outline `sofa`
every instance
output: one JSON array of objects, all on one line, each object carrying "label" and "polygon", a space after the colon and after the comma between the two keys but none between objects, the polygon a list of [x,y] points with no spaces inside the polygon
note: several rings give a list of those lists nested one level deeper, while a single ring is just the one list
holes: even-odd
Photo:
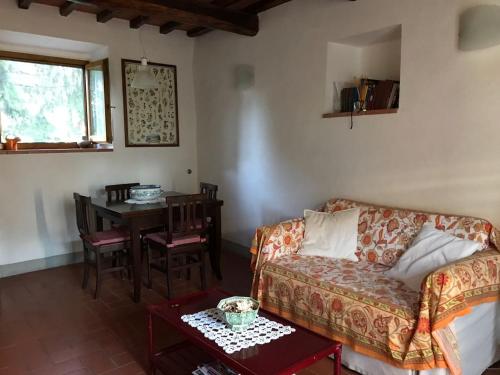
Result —
[{"label": "sofa", "polygon": [[[385,207],[344,199],[331,199],[320,210],[331,213],[352,208],[360,208],[356,254],[359,261],[299,255],[305,228],[303,217],[257,228],[252,245],[253,297],[259,300],[262,308],[277,314],[299,325],[344,344],[343,363],[352,369],[367,375],[446,375],[479,375],[500,357],[500,271],[499,232],[486,220],[471,217],[430,213]],[[481,250],[470,256],[435,270],[425,277],[419,293],[410,289],[401,282],[385,275],[407,249],[425,223],[432,223],[436,228],[452,235],[481,243]]]}]

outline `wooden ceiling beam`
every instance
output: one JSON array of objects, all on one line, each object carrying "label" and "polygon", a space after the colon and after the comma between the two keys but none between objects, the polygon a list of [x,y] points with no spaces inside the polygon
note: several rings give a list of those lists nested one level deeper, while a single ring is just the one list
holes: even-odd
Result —
[{"label": "wooden ceiling beam", "polygon": [[230,9],[244,10],[251,6],[260,1],[261,0],[238,0],[234,2],[233,3],[227,7]]},{"label": "wooden ceiling beam", "polygon": [[138,29],[144,25],[146,24],[149,19],[149,17],[145,16],[138,16],[131,20],[130,21],[130,28],[134,29]]},{"label": "wooden ceiling beam", "polygon": [[212,3],[214,5],[222,7],[228,7],[233,4],[239,1],[240,0],[213,0]]},{"label": "wooden ceiling beam", "polygon": [[[249,7],[254,5],[261,0],[215,0],[211,3],[214,5],[225,7],[232,10],[245,10]],[[190,37],[196,37],[201,36],[214,30],[210,28],[195,27],[187,31],[187,35]],[[256,13],[255,11],[251,13]]]},{"label": "wooden ceiling beam", "polygon": [[181,25],[180,23],[172,21],[168,22],[166,22],[166,23],[160,26],[160,33],[163,34],[167,34],[173,31],[179,26]]},{"label": "wooden ceiling beam", "polygon": [[246,12],[253,13],[259,13],[274,7],[276,7],[290,1],[291,0],[260,0],[251,5],[246,8],[245,9]]},{"label": "wooden ceiling beam", "polygon": [[238,11],[224,9],[210,4],[198,3],[192,0],[71,0],[72,2],[96,6],[102,8],[114,10],[124,9],[133,10],[142,15],[149,16],[167,14],[173,21],[185,24],[199,25],[205,27],[223,30],[240,34],[252,36],[257,34],[258,30],[258,17],[254,14],[250,14]]},{"label": "wooden ceiling beam", "polygon": [[18,7],[22,9],[29,9],[30,6],[32,2],[32,0],[18,0],[17,3],[18,3]]},{"label": "wooden ceiling beam", "polygon": [[67,16],[73,12],[73,10],[75,10],[78,5],[78,4],[69,1],[65,1],[59,8],[59,12],[61,16]]},{"label": "wooden ceiling beam", "polygon": [[187,35],[190,37],[196,37],[201,36],[212,31],[212,29],[203,27],[196,27],[187,31]]},{"label": "wooden ceiling beam", "polygon": [[[201,36],[212,31],[214,29],[202,27],[195,27],[187,31],[187,35],[190,37],[196,37]],[[235,3],[239,1],[240,0],[213,0],[211,5],[213,5],[225,8],[231,9],[231,6]],[[250,1],[254,1],[256,0],[252,0]]]},{"label": "wooden ceiling beam", "polygon": [[96,18],[97,22],[101,23],[105,23],[112,19],[114,16],[114,12],[110,10],[107,9],[100,12],[96,15]]}]

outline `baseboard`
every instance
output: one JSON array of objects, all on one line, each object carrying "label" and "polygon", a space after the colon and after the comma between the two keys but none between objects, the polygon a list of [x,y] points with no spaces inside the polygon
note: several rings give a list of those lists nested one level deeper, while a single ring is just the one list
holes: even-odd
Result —
[{"label": "baseboard", "polygon": [[79,252],[75,253],[63,254],[55,256],[16,263],[3,265],[0,265],[0,278],[12,276],[25,273],[47,269],[57,267],[83,262],[83,253]]},{"label": "baseboard", "polygon": [[249,252],[249,248],[246,246],[241,245],[237,243],[224,239],[222,239],[222,247],[223,251],[229,251],[248,258],[251,258],[251,254]]},{"label": "baseboard", "polygon": [[[12,276],[20,274],[42,270],[57,267],[83,262],[83,254],[79,252],[75,253],[63,254],[55,256],[16,263],[3,265],[0,265],[0,278]],[[223,250],[230,251],[242,256],[250,258],[250,254],[247,247],[228,240],[223,239],[222,244]]]}]

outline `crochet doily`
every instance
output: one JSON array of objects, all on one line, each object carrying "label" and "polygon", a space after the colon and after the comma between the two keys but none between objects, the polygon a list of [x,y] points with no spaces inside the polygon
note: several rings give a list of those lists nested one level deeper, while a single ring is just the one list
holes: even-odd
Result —
[{"label": "crochet doily", "polygon": [[190,315],[183,315],[181,318],[184,322],[197,329],[207,338],[215,343],[223,349],[226,353],[231,354],[240,350],[254,346],[258,344],[265,344],[296,331],[292,326],[286,326],[270,320],[261,316],[257,316],[253,323],[245,330],[240,332],[232,331],[228,326],[224,318],[223,312],[217,308],[213,308]]}]

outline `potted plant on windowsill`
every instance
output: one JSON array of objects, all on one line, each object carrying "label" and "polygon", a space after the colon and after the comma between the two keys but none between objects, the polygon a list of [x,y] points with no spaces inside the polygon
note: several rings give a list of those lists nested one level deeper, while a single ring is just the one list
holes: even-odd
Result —
[{"label": "potted plant on windowsill", "polygon": [[18,149],[18,142],[20,142],[22,140],[18,137],[11,137],[7,136],[5,146],[6,150],[10,150],[17,151]]}]

